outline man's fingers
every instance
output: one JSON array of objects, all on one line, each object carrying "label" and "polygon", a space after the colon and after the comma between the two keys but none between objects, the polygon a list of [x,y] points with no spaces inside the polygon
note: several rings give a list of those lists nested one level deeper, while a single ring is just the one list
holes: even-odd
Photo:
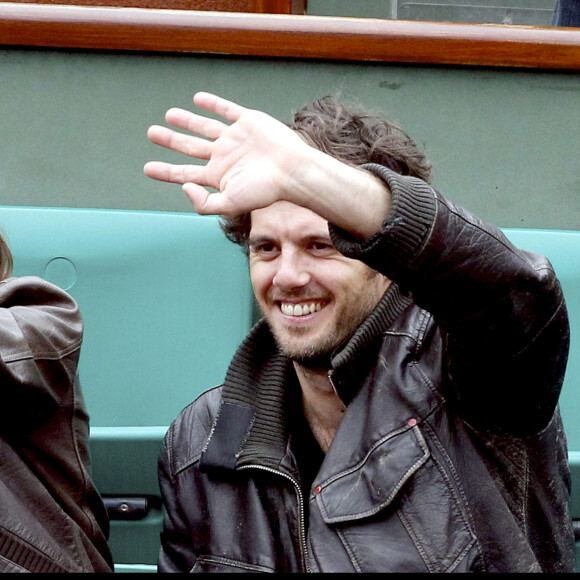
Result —
[{"label": "man's fingers", "polygon": [[171,182],[171,173],[168,164],[160,162],[148,162],[145,164],[143,169],[145,174],[149,177],[160,181],[164,181]]},{"label": "man's fingers", "polygon": [[215,113],[227,119],[232,122],[236,122],[247,109],[233,102],[213,94],[204,92],[199,92],[194,95],[193,100],[196,105],[197,106],[207,111]]},{"label": "man's fingers", "polygon": [[153,161],[144,164],[144,173],[150,178],[166,182],[183,184],[187,182],[192,182],[201,186],[212,185],[206,182],[204,166],[186,165],[176,165],[164,162]]},{"label": "man's fingers", "polygon": [[228,125],[221,121],[198,115],[180,108],[171,108],[166,112],[165,119],[171,124],[182,129],[198,134],[213,140],[219,138]]},{"label": "man's fingers", "polygon": [[209,159],[211,155],[211,141],[199,137],[195,137],[177,132],[162,126],[154,125],[148,129],[147,135],[151,142],[198,159]]},{"label": "man's fingers", "polygon": [[[249,110],[235,103],[209,93],[202,92],[194,94],[194,102],[199,108],[224,118],[226,122],[196,114],[179,108],[170,108],[164,118],[170,125],[189,133],[184,133],[159,125],[150,126],[147,133],[150,142],[200,160],[211,160],[215,149],[214,142],[222,137],[223,133],[245,113]],[[189,198],[198,213],[204,215],[234,215],[237,211],[228,195],[217,193],[210,193],[207,188],[220,189],[220,183],[209,182],[220,179],[216,176],[210,180],[206,165],[179,165],[158,161],[152,161],[144,164],[144,173],[149,177],[160,181],[182,184],[183,190]]]}]

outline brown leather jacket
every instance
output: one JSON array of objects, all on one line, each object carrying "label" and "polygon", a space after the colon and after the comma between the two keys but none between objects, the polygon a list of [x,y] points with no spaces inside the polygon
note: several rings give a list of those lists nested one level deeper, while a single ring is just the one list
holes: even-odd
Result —
[{"label": "brown leather jacket", "polygon": [[59,288],[37,277],[9,278],[0,283],[0,388],[2,400],[0,407],[0,572],[112,572],[113,564],[107,543],[108,521],[106,510],[92,483],[89,468],[89,422],[78,380],[77,369],[83,334],[83,324],[77,305],[71,297]]},{"label": "brown leather jacket", "polygon": [[557,405],[569,350],[569,327],[563,295],[550,263],[544,257],[517,249],[498,230],[458,207],[417,179],[403,177],[375,165],[367,168],[389,183],[394,201],[381,233],[364,244],[331,226],[333,241],[343,254],[362,260],[395,281],[371,315],[332,357],[331,379],[348,409],[310,489],[302,489],[289,423],[294,418],[284,411],[289,389],[299,389],[291,363],[278,352],[267,325],[260,321],[235,354],[223,386],[207,391],[182,412],[168,431],[160,459],[160,483],[166,511],[158,570],[188,572],[574,572],[574,541],[568,505],[570,486],[565,435]]}]

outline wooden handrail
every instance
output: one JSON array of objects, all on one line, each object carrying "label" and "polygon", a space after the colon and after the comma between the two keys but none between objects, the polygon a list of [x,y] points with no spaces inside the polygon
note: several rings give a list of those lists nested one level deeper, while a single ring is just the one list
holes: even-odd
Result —
[{"label": "wooden handrail", "polygon": [[521,67],[580,71],[580,29],[483,24],[468,24],[293,15],[280,15],[127,8],[6,3],[0,2],[0,45],[22,47],[67,48],[96,50],[175,52],[308,59],[502,67]]}]

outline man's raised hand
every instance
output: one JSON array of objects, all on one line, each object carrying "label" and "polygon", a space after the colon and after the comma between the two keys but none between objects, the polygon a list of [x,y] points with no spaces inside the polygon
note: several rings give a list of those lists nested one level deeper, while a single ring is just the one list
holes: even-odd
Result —
[{"label": "man's raised hand", "polygon": [[222,117],[224,121],[213,119],[181,109],[173,108],[167,111],[165,119],[170,125],[187,132],[182,132],[156,125],[150,126],[147,137],[154,143],[198,160],[207,161],[205,165],[195,164],[179,165],[155,161],[147,163],[144,168],[145,174],[154,179],[181,184],[197,212],[201,214],[234,215],[267,206],[276,201],[296,196],[298,192],[292,182],[301,164],[308,159],[310,147],[293,131],[283,124],[265,113],[247,108],[212,94],[202,92],[194,95],[194,102],[199,108]]}]

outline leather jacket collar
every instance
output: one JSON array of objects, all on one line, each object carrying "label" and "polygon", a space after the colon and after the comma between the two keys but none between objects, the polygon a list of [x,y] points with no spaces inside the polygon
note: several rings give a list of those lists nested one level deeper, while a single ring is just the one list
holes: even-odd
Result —
[{"label": "leather jacket collar", "polygon": [[[275,469],[279,467],[286,452],[288,432],[285,414],[286,389],[297,382],[291,360],[280,353],[266,321],[261,319],[254,327],[237,352],[228,370],[224,384],[221,407],[213,427],[211,435],[200,459],[200,468],[204,470],[208,468],[234,469],[249,464],[258,464]],[[413,301],[410,297],[402,293],[398,286],[393,282],[374,310],[351,337],[333,353],[331,360],[333,381],[341,398],[348,404],[362,383],[355,377],[362,377],[374,362],[379,348],[381,335]]]}]

